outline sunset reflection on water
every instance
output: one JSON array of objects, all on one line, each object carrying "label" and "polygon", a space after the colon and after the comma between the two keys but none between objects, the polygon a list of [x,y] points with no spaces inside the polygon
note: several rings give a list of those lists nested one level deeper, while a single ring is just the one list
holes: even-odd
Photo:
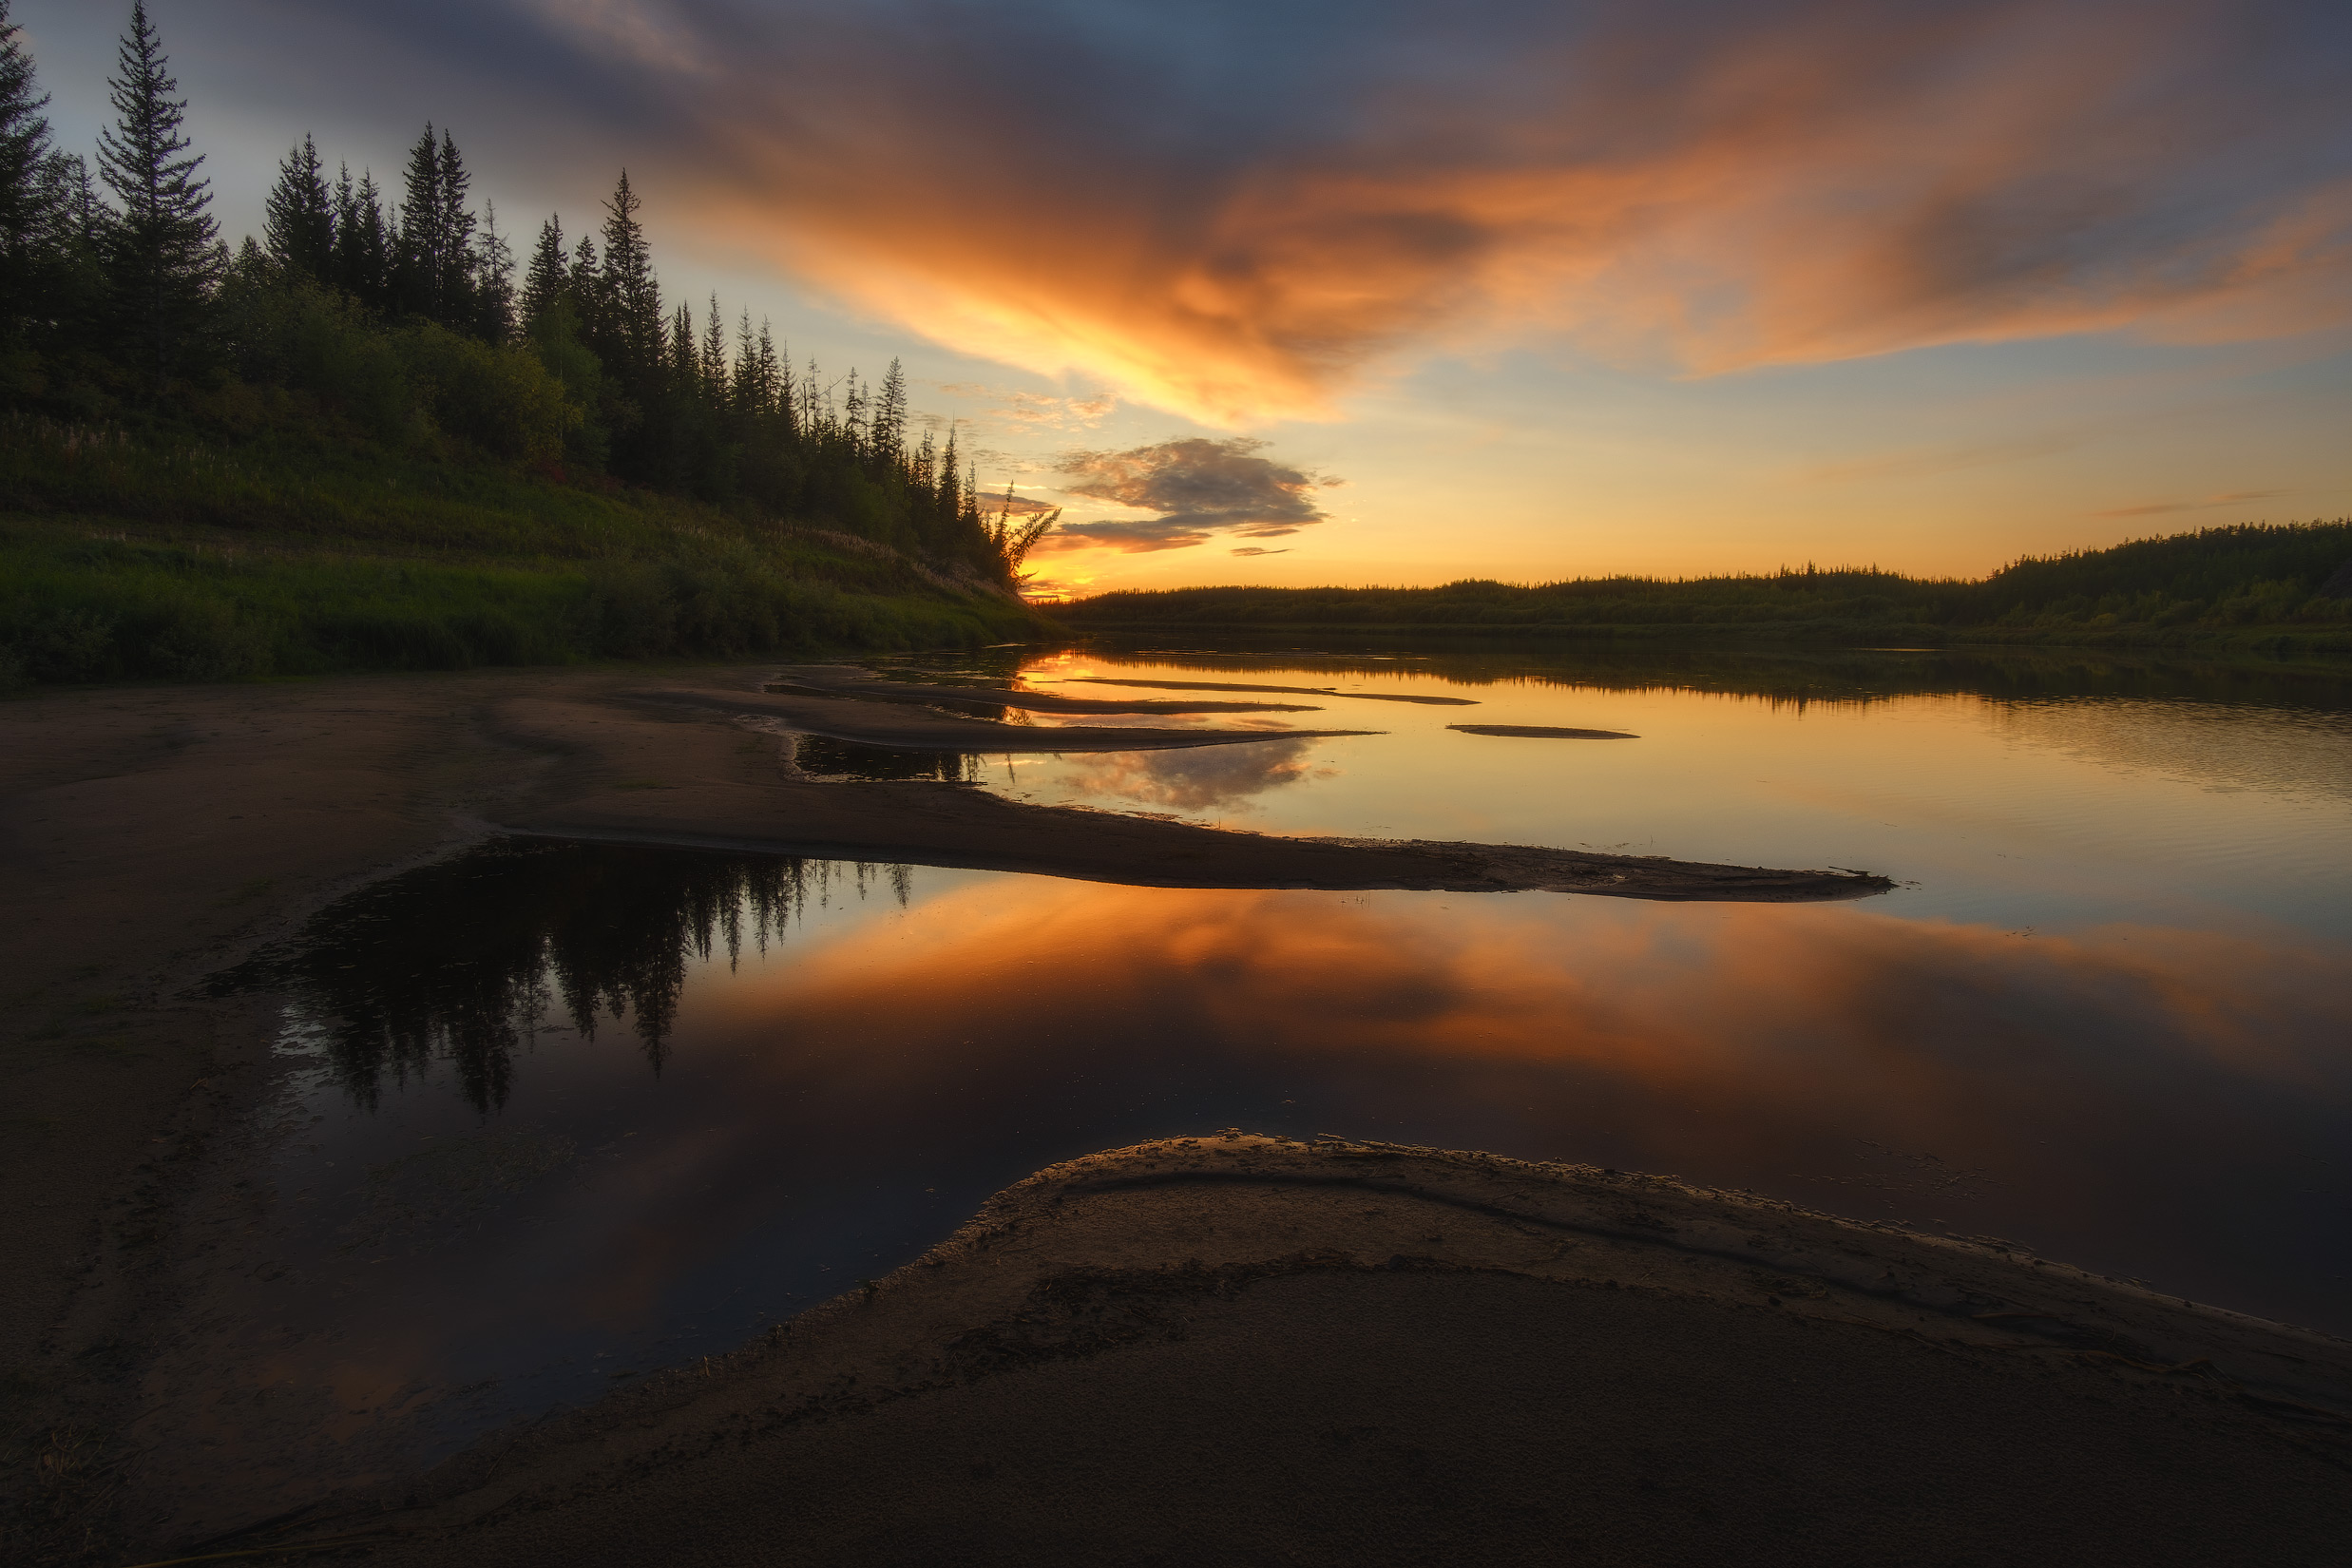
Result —
[{"label": "sunset reflection on water", "polygon": [[[1441,679],[1428,665],[1362,679],[1478,697],[1480,707],[1382,712],[1387,736],[1044,761],[1138,809],[1318,828],[1559,843],[1637,833],[1678,854],[1785,865],[1864,864],[1905,879],[1888,897],[1820,907],[1658,904],[1558,895],[1140,889],[1007,874],[578,845],[502,844],[363,894],[266,979],[289,999],[287,1049],[308,1076],[285,1120],[266,1266],[217,1286],[216,1321],[252,1326],[193,1349],[239,1382],[308,1390],[305,1422],[406,1462],[641,1370],[716,1350],[920,1253],[1000,1188],[1058,1158],[1217,1126],[1366,1137],[1673,1174],[1842,1214],[1993,1236],[2183,1295],[2341,1332],[2352,1328],[2352,1281],[2337,1242],[2352,1220],[2352,994],[2345,991],[2352,797],[2331,767],[2352,732],[2326,707],[1993,699],[1945,691],[1825,705],[1637,686]],[[1604,748],[1447,735],[1464,715],[1482,721],[1593,724],[1644,736]],[[840,767],[969,789],[972,771],[839,753]]]}]

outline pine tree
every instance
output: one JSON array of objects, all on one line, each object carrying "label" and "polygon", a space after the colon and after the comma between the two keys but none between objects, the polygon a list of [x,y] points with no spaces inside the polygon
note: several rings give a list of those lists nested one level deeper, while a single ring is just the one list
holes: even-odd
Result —
[{"label": "pine tree", "polygon": [[36,94],[34,64],[22,46],[19,28],[10,20],[9,0],[0,0],[0,346],[18,338],[29,319],[43,310],[44,240],[54,212],[57,184],[48,121],[40,111],[48,104],[48,94]]},{"label": "pine tree", "polygon": [[439,249],[436,258],[435,291],[441,315],[436,318],[452,327],[469,323],[478,314],[478,303],[474,297],[482,258],[473,245],[477,222],[467,201],[471,181],[449,131],[444,127],[439,153],[438,207],[436,222]]},{"label": "pine tree", "polygon": [[849,448],[853,455],[863,457],[866,448],[868,399],[866,391],[853,367],[846,378],[847,388],[844,398],[844,411],[841,424]]},{"label": "pine tree", "polygon": [[761,397],[768,410],[782,416],[784,440],[797,441],[801,429],[797,417],[794,382],[787,351],[779,353],[774,342],[768,321],[763,317],[755,350]]},{"label": "pine tree", "polygon": [[578,315],[583,340],[592,347],[601,346],[609,312],[605,309],[601,263],[593,237],[583,235],[574,249],[568,283],[569,299]]},{"label": "pine tree", "polygon": [[520,315],[525,325],[535,322],[557,301],[569,293],[569,280],[560,218],[552,216],[545,221],[525,277],[520,302]]},{"label": "pine tree", "polygon": [[908,411],[905,375],[900,361],[894,357],[873,403],[868,444],[870,465],[879,473],[905,463],[904,444]]},{"label": "pine tree", "polygon": [[607,218],[603,227],[603,258],[601,279],[604,314],[603,335],[611,354],[608,364],[619,375],[625,390],[639,396],[654,391],[665,360],[665,323],[648,245],[638,218],[642,202],[631,188],[625,169],[621,174],[614,196],[605,203]]},{"label": "pine tree", "polygon": [[323,178],[322,165],[311,135],[307,132],[301,144],[292,149],[280,165],[278,179],[266,200],[264,239],[268,256],[281,270],[318,281],[334,277],[336,249],[335,197]]},{"label": "pine tree", "polygon": [[497,227],[493,203],[487,202],[481,239],[473,248],[472,312],[475,333],[490,344],[504,343],[516,328],[516,300],[513,277],[515,263],[511,248]]},{"label": "pine tree", "polygon": [[385,220],[380,190],[367,170],[355,189],[350,180],[347,163],[341,167],[334,198],[335,246],[333,278],[340,288],[373,309],[388,308],[392,241]]},{"label": "pine tree", "polygon": [[449,202],[444,188],[445,163],[432,125],[428,123],[417,143],[411,147],[400,205],[392,272],[396,305],[400,310],[434,320],[447,321],[451,301],[449,296],[450,238],[448,231]]},{"label": "pine tree", "polygon": [[725,409],[729,400],[729,375],[721,314],[717,297],[715,293],[710,298],[710,310],[703,335],[699,373],[706,399],[714,409]]},{"label": "pine tree", "polygon": [[217,251],[217,226],[208,212],[208,182],[194,178],[202,155],[189,156],[190,143],[181,134],[186,104],[170,96],[178,87],[143,0],[135,0],[130,31],[119,42],[117,77],[108,84],[118,124],[101,134],[100,173],[122,206],[105,226],[105,265],[116,317],[135,360],[152,373],[159,393],[176,369],[187,361],[202,335],[221,263]]},{"label": "pine tree", "polygon": [[697,390],[699,380],[699,367],[696,337],[690,307],[681,301],[674,313],[668,334],[669,363],[668,370],[671,385],[691,397]]}]

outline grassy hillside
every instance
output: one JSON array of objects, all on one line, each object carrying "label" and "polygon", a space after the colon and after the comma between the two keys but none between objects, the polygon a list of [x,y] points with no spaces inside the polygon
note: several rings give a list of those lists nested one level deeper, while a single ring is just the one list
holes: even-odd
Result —
[{"label": "grassy hillside", "polygon": [[1979,581],[1921,580],[1873,569],[1786,570],[1772,575],[1678,580],[1607,577],[1523,586],[1473,579],[1431,588],[1206,588],[1105,594],[1056,608],[1056,617],[1079,628],[1252,631],[1356,629],[1587,639],[1823,643],[2078,643],[2352,654],[2352,520],[2298,525],[2231,526],[2052,557],[2023,559]]},{"label": "grassy hillside", "polygon": [[208,428],[74,427],[29,415],[0,416],[0,683],[143,678],[196,679],[570,661],[608,657],[720,657],[835,647],[970,646],[1032,634],[1039,621],[1000,584],[842,533],[792,527],[679,498],[610,484],[565,485],[483,455],[296,431],[264,416],[241,438],[217,411]]}]

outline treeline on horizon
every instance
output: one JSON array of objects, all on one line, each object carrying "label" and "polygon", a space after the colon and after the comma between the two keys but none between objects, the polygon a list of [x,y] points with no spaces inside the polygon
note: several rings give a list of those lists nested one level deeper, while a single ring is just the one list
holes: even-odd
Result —
[{"label": "treeline on horizon", "polygon": [[1928,641],[2150,642],[2182,644],[2217,640],[2284,651],[2352,652],[2352,520],[2284,525],[2236,525],[2047,557],[2025,557],[1979,580],[1918,579],[1871,567],[1825,569],[1810,564],[1771,573],[1673,580],[1619,576],[1519,585],[1475,578],[1428,588],[1211,587],[1106,593],[1055,607],[1056,616],[1080,627],[1252,628],[1405,628],[1510,634],[1845,641],[1903,635]]},{"label": "treeline on horizon", "polygon": [[[852,547],[827,568],[869,592],[977,597],[980,619],[1014,615],[1023,556],[1052,519],[988,516],[951,426],[944,446],[913,417],[897,363],[876,383],[793,366],[766,322],[665,300],[641,222],[642,198],[623,171],[593,232],[573,237],[550,215],[521,266],[449,130],[425,126],[392,193],[302,138],[278,169],[260,237],[223,244],[160,36],[137,3],[109,84],[115,117],[91,159],[52,146],[32,62],[0,0],[0,511],[175,528],[269,536],[282,568],[290,535],[411,556],[499,555],[490,538],[448,537],[445,501],[510,537],[497,565],[564,580],[519,584],[529,605],[485,606],[507,588],[472,583],[465,625],[434,612],[416,583],[359,635],[287,621],[299,583],[253,592],[198,549],[108,533],[131,551],[73,553],[50,529],[0,538],[38,556],[11,574],[39,590],[0,596],[0,653],[40,679],[502,662],[611,653],[730,653],[859,633],[810,590],[811,551],[782,539],[792,532],[903,554],[909,567],[878,574]],[[365,602],[374,589],[345,583],[335,592]]]}]

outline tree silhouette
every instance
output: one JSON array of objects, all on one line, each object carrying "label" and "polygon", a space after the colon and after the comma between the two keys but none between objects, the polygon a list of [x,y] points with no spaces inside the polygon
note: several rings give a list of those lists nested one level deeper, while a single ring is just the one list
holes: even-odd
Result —
[{"label": "tree silhouette", "polygon": [[324,180],[321,163],[312,136],[307,132],[299,145],[292,148],[280,166],[277,181],[266,200],[263,243],[272,259],[290,272],[319,281],[331,280],[335,276],[335,194]]},{"label": "tree silhouette", "polygon": [[118,321],[134,362],[142,362],[158,394],[193,355],[201,340],[212,292],[222,269],[215,221],[209,214],[209,182],[195,177],[203,161],[182,132],[187,102],[171,96],[179,88],[143,0],[135,0],[130,30],[119,42],[118,75],[108,83],[118,124],[101,134],[100,174],[121,206],[105,227],[103,258]]},{"label": "tree silhouette", "polygon": [[544,223],[526,274],[519,305],[522,322],[526,328],[569,292],[569,276],[560,219],[552,215]]}]

